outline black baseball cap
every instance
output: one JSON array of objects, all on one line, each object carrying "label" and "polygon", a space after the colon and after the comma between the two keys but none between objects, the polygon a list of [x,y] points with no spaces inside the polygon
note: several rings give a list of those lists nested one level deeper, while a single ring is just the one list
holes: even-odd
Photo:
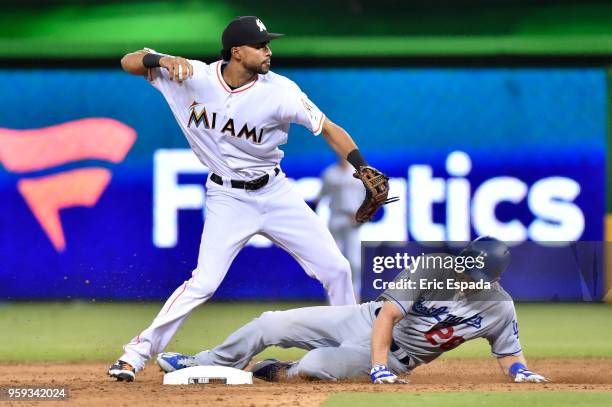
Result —
[{"label": "black baseball cap", "polygon": [[231,21],[224,30],[222,34],[222,41],[223,49],[228,51],[233,47],[251,44],[255,44],[267,42],[280,37],[285,34],[273,33],[269,33],[266,27],[258,17],[254,16],[240,16]]}]

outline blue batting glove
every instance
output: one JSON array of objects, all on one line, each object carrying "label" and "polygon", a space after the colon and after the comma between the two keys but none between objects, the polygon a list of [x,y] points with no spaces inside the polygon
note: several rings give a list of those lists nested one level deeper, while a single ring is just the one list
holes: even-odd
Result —
[{"label": "blue batting glove", "polygon": [[371,381],[376,384],[396,383],[398,377],[390,371],[385,365],[375,365],[371,370]]},{"label": "blue batting glove", "polygon": [[514,382],[519,383],[536,383],[547,382],[548,380],[544,377],[527,369],[527,367],[518,361],[511,366],[509,371],[510,375],[514,378]]}]

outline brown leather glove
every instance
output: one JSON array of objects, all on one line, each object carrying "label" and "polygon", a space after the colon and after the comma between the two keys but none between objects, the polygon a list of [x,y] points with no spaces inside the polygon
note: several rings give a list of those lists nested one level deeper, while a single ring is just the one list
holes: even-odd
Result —
[{"label": "brown leather glove", "polygon": [[356,222],[363,223],[370,221],[374,216],[377,210],[382,206],[386,204],[398,201],[398,197],[388,198],[389,188],[389,178],[381,172],[374,168],[369,166],[363,166],[353,174],[354,177],[360,179],[363,183],[366,190],[365,198],[355,215]]}]

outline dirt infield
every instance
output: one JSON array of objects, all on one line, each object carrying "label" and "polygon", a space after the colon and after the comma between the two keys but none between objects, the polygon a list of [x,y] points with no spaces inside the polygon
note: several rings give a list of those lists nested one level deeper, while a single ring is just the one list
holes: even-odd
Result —
[{"label": "dirt infield", "polygon": [[[67,385],[71,392],[70,405],[81,405],[90,407],[105,406],[161,406],[165,407],[195,405],[227,407],[237,406],[254,407],[298,406],[303,407],[320,406],[329,394],[340,392],[425,392],[448,391],[503,391],[536,389],[542,391],[612,391],[612,359],[534,359],[529,362],[532,369],[550,378],[553,382],[541,385],[530,384],[520,385],[510,383],[500,372],[494,360],[443,360],[418,368],[412,375],[405,377],[411,381],[408,385],[379,386],[371,385],[367,380],[329,383],[298,381],[276,384],[258,381],[252,386],[227,386],[219,385],[193,386],[161,386],[162,374],[154,365],[150,365],[137,376],[137,380],[132,383],[122,383],[114,381],[105,375],[108,366],[104,364],[44,364],[0,365],[0,386]],[[31,402],[0,402],[0,405],[24,406],[42,404]]]}]

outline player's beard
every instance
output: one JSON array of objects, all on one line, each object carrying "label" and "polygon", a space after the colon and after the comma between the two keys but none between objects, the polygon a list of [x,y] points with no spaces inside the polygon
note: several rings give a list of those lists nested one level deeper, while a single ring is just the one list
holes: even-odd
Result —
[{"label": "player's beard", "polygon": [[270,69],[270,60],[268,59],[258,64],[254,64],[249,66],[247,66],[247,69],[254,73],[261,74],[263,75],[268,73]]}]

